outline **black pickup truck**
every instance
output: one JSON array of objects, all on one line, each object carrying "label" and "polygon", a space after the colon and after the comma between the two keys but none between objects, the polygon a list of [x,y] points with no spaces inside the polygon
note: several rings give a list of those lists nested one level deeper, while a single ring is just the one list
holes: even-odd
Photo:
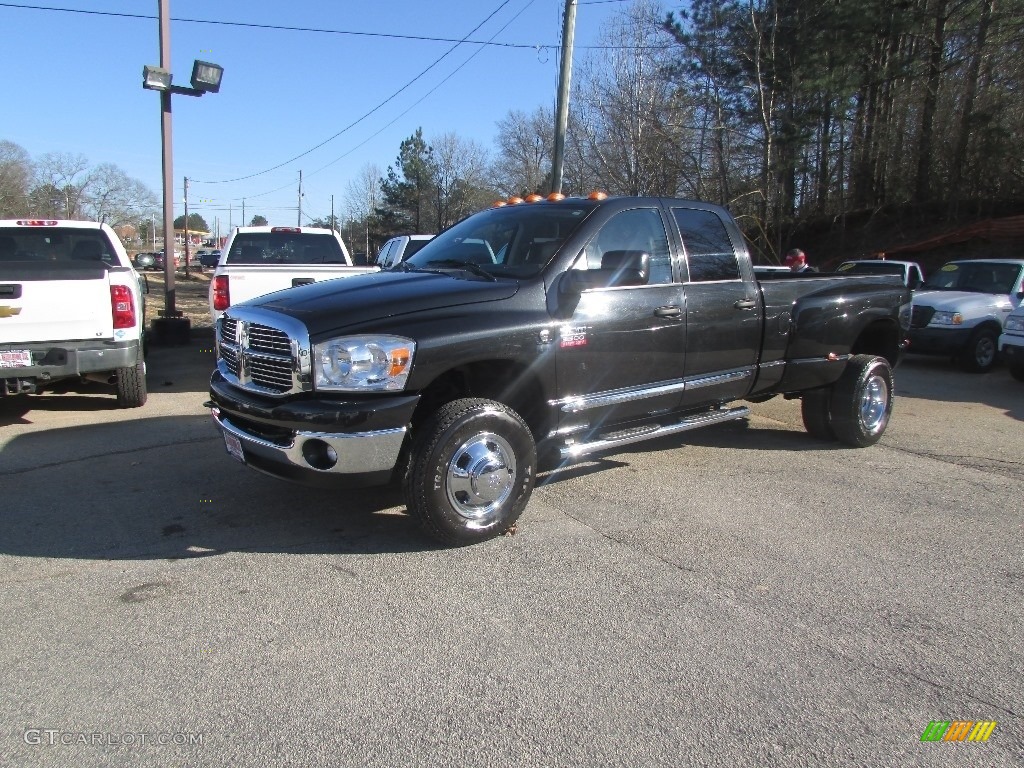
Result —
[{"label": "black pickup truck", "polygon": [[531,497],[538,467],[650,438],[749,416],[743,400],[761,401],[778,394],[801,398],[805,427],[815,437],[861,447],[877,442],[891,417],[894,368],[910,321],[910,295],[897,276],[801,276],[758,282],[739,229],[724,208],[687,199],[586,197],[517,200],[474,214],[439,235],[410,259],[387,271],[293,288],[232,306],[217,323],[217,367],[211,379],[209,405],[231,455],[258,470],[306,484],[370,485],[401,481],[409,511],[428,533],[448,544],[467,544],[503,533],[515,523]]}]

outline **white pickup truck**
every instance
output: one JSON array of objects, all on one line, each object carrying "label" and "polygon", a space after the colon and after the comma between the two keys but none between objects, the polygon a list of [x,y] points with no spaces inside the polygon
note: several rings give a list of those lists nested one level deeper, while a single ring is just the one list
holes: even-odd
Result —
[{"label": "white pickup truck", "polygon": [[235,228],[225,244],[210,283],[209,304],[214,324],[228,307],[268,293],[304,284],[378,271],[377,266],[354,266],[342,239],[334,230],[324,228],[255,226]]},{"label": "white pickup truck", "polygon": [[967,371],[981,373],[991,370],[997,361],[998,340],[1007,316],[1024,300],[1024,260],[1008,259],[976,259],[949,262],[931,275],[914,295],[908,352],[951,356]]},{"label": "white pickup truck", "polygon": [[31,394],[61,381],[83,378],[113,385],[121,407],[140,407],[146,402],[147,393],[143,355],[145,321],[144,295],[139,274],[135,271],[120,240],[110,227],[93,221],[27,220],[0,220],[0,395]]}]

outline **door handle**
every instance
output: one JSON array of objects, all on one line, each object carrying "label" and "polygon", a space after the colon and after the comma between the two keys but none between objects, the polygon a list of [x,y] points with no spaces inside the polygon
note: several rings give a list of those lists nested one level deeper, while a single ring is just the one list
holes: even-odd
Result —
[{"label": "door handle", "polygon": [[680,307],[675,305],[667,305],[665,306],[659,307],[654,310],[654,315],[658,317],[673,318],[678,317],[682,315],[682,311]]},{"label": "door handle", "polygon": [[751,309],[755,307],[756,303],[754,299],[742,299],[735,302],[734,307],[738,309]]},{"label": "door handle", "polygon": [[314,278],[306,277],[301,277],[299,278],[292,278],[291,284],[293,287],[303,285],[310,284],[316,281]]}]

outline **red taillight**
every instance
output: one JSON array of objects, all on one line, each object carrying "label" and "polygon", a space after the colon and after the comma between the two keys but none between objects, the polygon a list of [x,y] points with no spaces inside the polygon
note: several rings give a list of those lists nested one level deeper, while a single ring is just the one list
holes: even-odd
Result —
[{"label": "red taillight", "polygon": [[136,324],[136,316],[133,297],[129,287],[124,285],[111,285],[110,289],[113,324],[114,329],[134,328]]},{"label": "red taillight", "polygon": [[224,311],[230,306],[229,279],[227,275],[215,277],[213,281],[213,309],[219,311]]},{"label": "red taillight", "polygon": [[16,224],[19,226],[57,226],[58,221],[54,220],[17,220]]}]

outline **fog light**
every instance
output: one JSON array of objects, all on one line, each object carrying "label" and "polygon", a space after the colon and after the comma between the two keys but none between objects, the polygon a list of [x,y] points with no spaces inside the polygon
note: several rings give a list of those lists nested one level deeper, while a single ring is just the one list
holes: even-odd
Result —
[{"label": "fog light", "polygon": [[302,450],[303,457],[308,464],[315,469],[323,471],[329,470],[337,464],[338,456],[334,448],[322,440],[316,439],[309,439],[303,443]]}]

